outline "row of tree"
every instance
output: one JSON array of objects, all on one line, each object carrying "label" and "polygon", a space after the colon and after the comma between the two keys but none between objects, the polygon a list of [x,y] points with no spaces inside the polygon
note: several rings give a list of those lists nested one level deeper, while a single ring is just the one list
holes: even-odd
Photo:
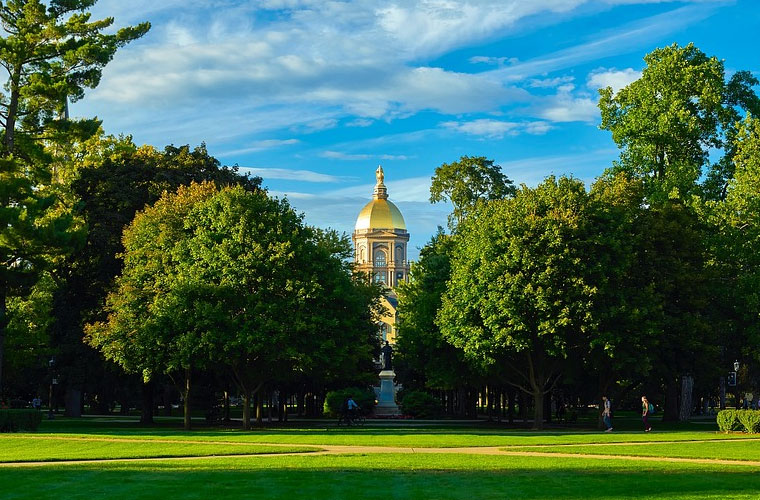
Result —
[{"label": "row of tree", "polygon": [[420,260],[412,267],[410,283],[400,286],[399,348],[407,385],[443,390],[466,386],[514,387],[533,398],[535,426],[542,427],[546,395],[563,388],[565,393],[584,394],[588,402],[611,392],[622,397],[632,391],[653,392],[664,396],[665,418],[678,418],[681,376],[693,377],[702,396],[713,396],[733,357],[758,365],[758,302],[760,237],[760,119],[760,101],[753,89],[759,82],[747,72],[738,72],[726,81],[722,62],[692,46],[672,46],[649,53],[641,78],[615,93],[609,88],[600,90],[601,128],[609,130],[621,150],[619,160],[588,188],[579,179],[549,177],[536,187],[514,187],[496,164],[482,157],[466,157],[437,169],[431,189],[431,201],[450,200],[454,205],[449,234],[440,233],[422,250]]}]

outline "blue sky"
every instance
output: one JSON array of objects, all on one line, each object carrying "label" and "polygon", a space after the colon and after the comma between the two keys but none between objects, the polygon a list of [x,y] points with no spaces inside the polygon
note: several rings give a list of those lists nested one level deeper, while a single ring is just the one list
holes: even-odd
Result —
[{"label": "blue sky", "polygon": [[726,71],[749,70],[760,76],[756,37],[760,30],[760,1],[554,0],[435,0],[393,3],[386,0],[330,1],[308,0],[100,0],[93,10],[94,17],[114,16],[119,26],[150,20],[154,28],[142,39],[120,50],[106,69],[100,86],[71,107],[74,115],[100,117],[108,134],[132,134],[136,142],[160,146],[206,143],[210,152],[224,163],[261,176],[272,194],[286,197],[314,225],[351,232],[359,210],[371,197],[376,165],[383,164],[390,197],[403,211],[411,237],[410,257],[414,258],[438,225],[445,225],[450,206],[428,204],[430,178],[437,166],[468,154],[493,158],[514,182],[534,185],[549,174],[570,174],[590,182],[618,155],[608,132],[598,130],[597,89],[605,86],[620,87],[639,77],[644,55],[656,47],[693,42],[706,53],[725,60]]}]

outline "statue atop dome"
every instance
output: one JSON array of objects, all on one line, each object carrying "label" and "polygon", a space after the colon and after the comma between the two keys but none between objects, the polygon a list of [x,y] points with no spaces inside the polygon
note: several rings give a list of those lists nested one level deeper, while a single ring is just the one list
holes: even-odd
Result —
[{"label": "statue atop dome", "polygon": [[376,171],[376,175],[377,183],[378,186],[384,184],[384,172],[381,165],[379,165]]}]

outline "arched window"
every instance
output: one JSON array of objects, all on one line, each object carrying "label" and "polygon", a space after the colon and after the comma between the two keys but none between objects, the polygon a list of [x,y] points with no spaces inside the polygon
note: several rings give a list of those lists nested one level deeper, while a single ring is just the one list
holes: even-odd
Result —
[{"label": "arched window", "polygon": [[403,264],[404,258],[404,251],[403,247],[400,245],[396,247],[396,260],[397,264]]},{"label": "arched window", "polygon": [[384,342],[389,339],[388,338],[389,327],[390,326],[385,323],[381,322],[380,325],[380,336],[382,341]]},{"label": "arched window", "polygon": [[375,254],[375,267],[386,267],[386,257],[385,252],[376,249]]}]

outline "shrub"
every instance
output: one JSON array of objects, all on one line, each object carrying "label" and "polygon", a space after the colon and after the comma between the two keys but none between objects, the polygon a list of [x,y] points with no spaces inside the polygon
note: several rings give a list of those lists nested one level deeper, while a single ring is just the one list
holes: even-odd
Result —
[{"label": "shrub", "polygon": [[423,391],[411,391],[404,394],[401,404],[401,408],[404,414],[410,415],[415,418],[433,418],[438,416],[441,412],[441,405],[439,400],[431,395]]},{"label": "shrub", "polygon": [[35,431],[36,431],[42,419],[42,415],[40,411],[31,409],[5,409],[0,411],[0,432]]},{"label": "shrub", "polygon": [[375,394],[372,389],[351,387],[349,388],[328,392],[325,398],[324,407],[324,413],[330,416],[334,417],[340,414],[342,407],[348,396],[353,396],[354,401],[358,404],[362,413],[366,414],[370,412],[374,409],[375,401]]},{"label": "shrub", "polygon": [[738,420],[736,410],[722,410],[718,412],[716,420],[720,431],[725,432],[729,432],[735,430],[740,430],[740,424]]},{"label": "shrub", "polygon": [[743,427],[745,432],[754,434],[756,433],[760,433],[760,411],[756,410],[740,410],[736,412],[737,414],[737,418]]}]

